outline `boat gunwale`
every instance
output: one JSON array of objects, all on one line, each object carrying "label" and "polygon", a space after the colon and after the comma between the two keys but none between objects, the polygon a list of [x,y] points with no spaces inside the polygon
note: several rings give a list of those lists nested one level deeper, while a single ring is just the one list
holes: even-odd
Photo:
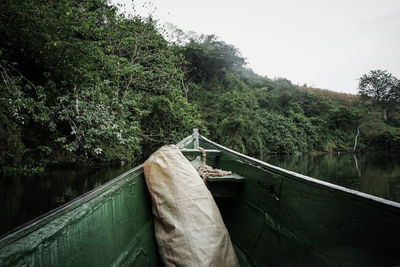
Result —
[{"label": "boat gunwale", "polygon": [[247,155],[241,153],[226,147],[208,139],[205,137],[200,135],[199,138],[204,141],[209,143],[214,146],[215,146],[224,151],[252,162],[262,166],[267,170],[271,172],[291,179],[295,178],[309,182],[309,183],[333,190],[339,191],[346,194],[349,194],[353,197],[357,197],[358,200],[364,200],[376,205],[377,203],[385,205],[391,208],[400,209],[400,203],[389,200],[368,194],[341,186],[324,181],[314,178],[295,172],[278,167]]},{"label": "boat gunwale", "polygon": [[[97,197],[103,193],[110,187],[127,177],[129,175],[134,173],[138,174],[143,171],[144,162],[143,163],[125,172],[105,183],[85,193],[80,196],[69,201],[60,206],[53,209],[37,217],[0,235],[0,249],[26,236],[35,231],[49,222],[71,211],[77,207],[83,204],[88,202]],[[180,148],[182,148],[186,145],[192,141],[193,137],[191,134],[180,141],[176,145]]]},{"label": "boat gunwale", "polygon": [[176,146],[179,146],[177,147],[182,148],[193,140],[193,135],[190,135],[186,137],[177,143]]},{"label": "boat gunwale", "polygon": [[0,249],[24,237],[37,230],[49,222],[71,211],[79,206],[92,200],[102,194],[108,189],[112,187],[125,178],[132,174],[140,174],[140,172],[143,172],[143,163],[125,172],[105,183],[60,206],[53,209],[23,224],[17,227],[12,229],[0,236]]}]

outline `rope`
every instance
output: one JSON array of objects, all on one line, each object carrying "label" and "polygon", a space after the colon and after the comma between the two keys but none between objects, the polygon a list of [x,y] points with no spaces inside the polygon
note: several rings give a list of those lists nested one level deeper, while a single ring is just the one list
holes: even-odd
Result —
[{"label": "rope", "polygon": [[233,173],[230,171],[226,171],[219,169],[215,169],[210,166],[206,164],[206,153],[204,149],[200,147],[198,148],[202,153],[201,157],[202,159],[202,166],[201,164],[198,168],[197,166],[197,171],[202,179],[203,179],[204,183],[207,184],[207,179],[210,177],[219,177],[228,175]]}]

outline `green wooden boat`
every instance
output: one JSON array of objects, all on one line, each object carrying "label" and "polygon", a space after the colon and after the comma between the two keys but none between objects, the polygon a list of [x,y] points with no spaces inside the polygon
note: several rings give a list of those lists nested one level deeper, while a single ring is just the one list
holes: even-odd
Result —
[{"label": "green wooden boat", "polygon": [[[279,168],[231,150],[200,136],[196,132],[177,144],[195,167],[201,163],[199,146],[207,151],[207,164],[220,169],[233,171],[230,176],[209,178],[208,185],[216,200],[232,239],[241,266],[391,266],[400,265],[400,204],[331,184]],[[161,266],[154,235],[151,202],[146,186],[141,164],[100,187],[14,230],[0,239],[0,266]]]}]

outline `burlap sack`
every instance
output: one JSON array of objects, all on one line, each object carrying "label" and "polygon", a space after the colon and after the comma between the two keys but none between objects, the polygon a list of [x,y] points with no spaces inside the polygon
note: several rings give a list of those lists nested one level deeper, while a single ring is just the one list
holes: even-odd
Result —
[{"label": "burlap sack", "polygon": [[169,145],[160,148],[144,163],[144,171],[148,188],[152,198],[152,208],[155,219],[155,233],[160,254],[166,266],[219,266],[238,266],[237,258],[233,249],[230,238],[217,206],[211,194],[194,168],[175,145]]}]

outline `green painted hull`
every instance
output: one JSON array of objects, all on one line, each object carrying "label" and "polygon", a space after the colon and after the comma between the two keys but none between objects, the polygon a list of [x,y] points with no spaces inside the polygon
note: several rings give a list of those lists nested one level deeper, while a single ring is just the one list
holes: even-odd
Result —
[{"label": "green painted hull", "polygon": [[242,193],[238,198],[217,200],[226,225],[233,241],[242,266],[400,266],[400,204],[331,184],[282,169],[243,155],[200,137],[200,146],[209,149],[219,149],[222,155],[212,163],[215,167],[226,170],[230,170],[246,178]]},{"label": "green painted hull", "polygon": [[21,227],[0,240],[0,266],[160,266],[160,260],[155,242],[151,209],[151,201],[147,190],[141,165],[116,178],[104,185],[31,222]]},{"label": "green painted hull", "polygon": [[[201,137],[199,139],[188,137],[177,145],[190,149],[198,146],[221,151],[217,156],[207,156],[207,163],[221,169],[233,171],[237,175],[245,178],[245,183],[226,182],[226,188],[240,189],[235,197],[216,198],[242,266],[391,266],[400,264],[400,204],[392,202],[323,182],[275,167],[271,165],[235,152]],[[119,266],[123,265],[136,266],[161,266],[154,235],[151,202],[144,179],[142,165],[116,178],[108,183],[57,209],[17,229],[0,240],[0,266]],[[195,158],[193,165],[199,164],[200,158]]]}]

